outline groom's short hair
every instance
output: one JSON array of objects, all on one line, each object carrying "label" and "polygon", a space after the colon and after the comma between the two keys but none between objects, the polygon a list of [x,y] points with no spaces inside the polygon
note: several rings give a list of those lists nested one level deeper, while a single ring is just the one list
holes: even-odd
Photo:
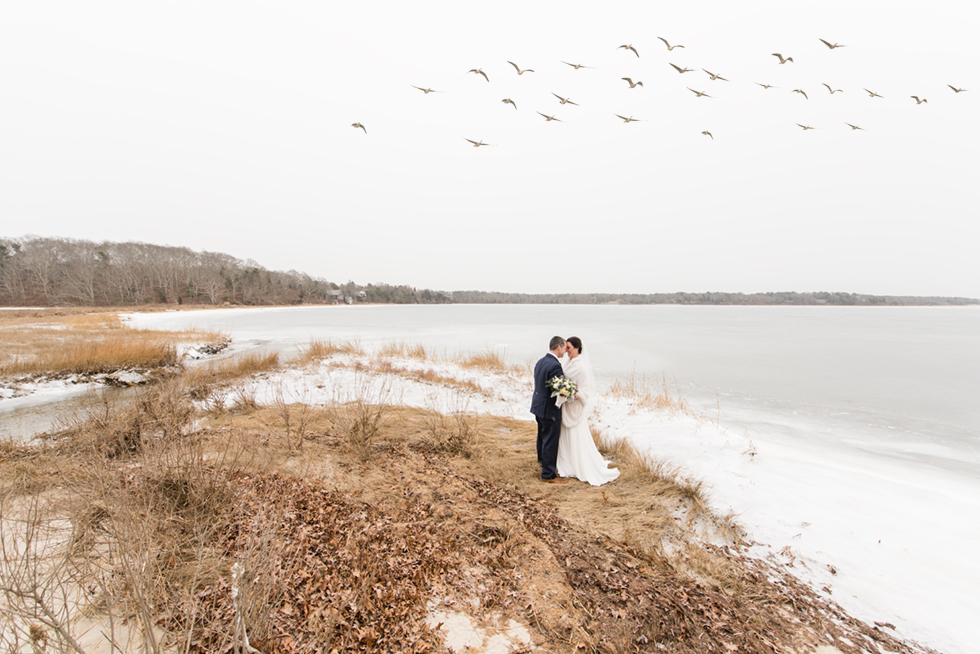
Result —
[{"label": "groom's short hair", "polygon": [[551,338],[550,342],[549,351],[554,350],[559,347],[565,344],[565,339],[559,336],[555,336]]}]

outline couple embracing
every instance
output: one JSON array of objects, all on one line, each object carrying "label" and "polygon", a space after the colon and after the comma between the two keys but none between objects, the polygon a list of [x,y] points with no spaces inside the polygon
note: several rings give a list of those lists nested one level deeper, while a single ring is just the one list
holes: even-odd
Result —
[{"label": "couple embracing", "polygon": [[[535,415],[537,423],[537,455],[542,468],[541,479],[549,483],[566,483],[569,476],[596,486],[612,481],[620,475],[618,469],[610,469],[595,446],[588,423],[596,397],[596,386],[591,364],[583,351],[583,342],[577,337],[563,338],[555,335],[549,343],[549,352],[536,363],[534,370],[534,389],[530,412]],[[552,389],[563,385],[574,390],[574,394],[567,397],[556,390],[553,397]],[[563,378],[573,381],[571,387]]]}]

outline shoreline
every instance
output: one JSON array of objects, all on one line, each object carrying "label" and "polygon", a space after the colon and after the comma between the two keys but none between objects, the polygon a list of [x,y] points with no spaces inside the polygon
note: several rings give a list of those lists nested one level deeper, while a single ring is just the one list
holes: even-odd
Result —
[{"label": "shoreline", "polygon": [[[714,487],[715,508],[724,513],[747,501],[742,510],[770,512],[778,508],[768,500],[753,498],[751,481],[760,482],[760,461],[776,462],[795,455],[793,451],[769,446],[719,428],[702,418],[700,422],[692,416],[660,414],[616,400],[607,402],[597,427],[610,434],[656,434],[655,454],[682,466],[692,475]],[[842,592],[852,592],[855,569],[867,563],[859,558],[853,561],[826,553],[814,556],[813,552],[831,547],[830,551],[850,550],[855,546],[846,542],[831,543],[824,532],[832,515],[826,512],[818,521],[799,510],[805,506],[798,502],[775,516],[777,522],[786,523],[786,517],[798,515],[815,526],[806,528],[802,523],[786,524],[769,541],[773,548],[758,547],[755,554],[764,559],[771,558],[794,568],[818,588],[822,584]],[[474,403],[472,408],[482,415],[498,415],[527,421],[522,400],[530,392],[522,387],[520,378],[507,377],[499,378],[484,370],[469,369],[447,362],[437,367],[434,361],[414,358],[402,359],[388,356],[389,372],[376,370],[373,374],[400,376],[392,369],[400,368],[409,374],[404,383],[417,385],[409,398],[409,406],[432,408],[426,403],[432,401],[422,389],[433,389],[433,384],[412,380],[411,376],[435,367],[435,373],[445,379],[457,379],[470,384],[490,381],[492,397],[476,398],[471,388],[466,394]],[[326,389],[328,379],[319,379],[288,370],[264,372],[246,384],[259,404],[276,404],[276,393],[297,392],[296,401],[306,400],[321,407],[337,400]],[[883,621],[898,624],[903,633],[924,634],[914,623],[866,605],[843,603],[870,621]],[[361,355],[336,355],[349,358],[338,369],[362,368],[367,372],[380,360],[376,354],[365,353]],[[920,640],[924,642],[945,642],[947,638],[933,634]],[[911,585],[899,594],[912,599],[918,591]],[[720,465],[727,477],[718,477],[715,467]],[[960,574],[961,582],[968,585],[969,576]],[[798,464],[786,471],[799,473]],[[828,565],[838,570],[837,574],[830,573]],[[947,652],[967,651],[948,647]],[[879,492],[868,487],[862,493]],[[784,542],[788,546],[777,552]]]},{"label": "shoreline", "polygon": [[[604,566],[603,557],[613,556],[618,568],[631,571],[624,577],[636,598],[652,592],[661,593],[668,605],[683,595],[694,594],[737,623],[763,609],[778,631],[767,633],[783,642],[806,643],[822,652],[839,652],[857,644],[859,651],[878,652],[874,643],[881,642],[897,652],[922,653],[930,651],[909,641],[897,641],[881,628],[861,624],[840,611],[830,598],[808,589],[784,563],[768,558],[743,558],[742,547],[721,528],[731,520],[702,510],[669,488],[686,488],[690,482],[669,472],[663,490],[666,515],[666,523],[654,521],[648,529],[640,515],[655,497],[624,457],[627,450],[615,450],[614,459],[629,472],[623,481],[595,489],[575,482],[560,488],[544,488],[534,482],[532,425],[522,408],[527,384],[523,369],[430,361],[423,358],[360,352],[336,351],[295,365],[249,376],[225,388],[215,387],[198,401],[204,423],[195,428],[216,438],[223,434],[255,432],[255,443],[276,460],[287,454],[270,448],[278,437],[259,435],[285,429],[285,439],[299,437],[302,444],[290,446],[284,464],[300,455],[302,472],[296,481],[276,477],[299,493],[322,477],[335,489],[354,488],[370,510],[385,509],[384,495],[422,494],[426,485],[465,482],[448,496],[455,498],[452,504],[442,504],[456,517],[431,524],[468,525],[463,502],[480,502],[479,497],[493,497],[491,507],[480,509],[478,522],[519,520],[504,529],[513,536],[514,559],[499,572],[482,569],[471,582],[456,581],[442,588],[426,607],[425,620],[434,634],[453,652],[525,651],[531,642],[544,647],[536,651],[566,651],[565,637],[587,651],[605,651],[603,644],[624,628],[644,630],[650,608],[614,599],[620,592],[607,590],[613,576],[596,586],[591,580],[594,565]],[[402,428],[369,447],[371,454],[353,467],[344,463],[343,443],[319,426],[318,417],[347,406],[356,409],[361,401],[397,414]],[[423,429],[449,436],[464,422],[477,441],[463,441],[461,454],[449,459],[422,458],[398,445],[412,419]],[[681,621],[648,644],[651,651],[686,651],[684,631],[697,625],[703,637],[740,640],[723,622],[696,617],[705,607],[685,604],[676,618]],[[706,574],[750,580],[756,569],[763,573],[758,579],[779,578],[781,586],[767,586],[773,608],[743,608],[737,595],[730,598],[720,589],[727,583],[703,578]],[[480,602],[471,606],[461,599],[489,584],[517,584],[518,592],[528,597],[517,604],[504,603],[497,608]],[[584,615],[570,623],[562,622],[580,600],[611,606],[609,615],[589,621]],[[559,642],[550,639],[518,607],[529,601],[535,606],[533,615],[566,634]],[[689,568],[688,572],[672,571],[660,577],[665,551],[658,544],[664,532],[672,534],[674,556],[684,556],[663,569]],[[555,555],[559,555],[558,577],[541,576],[516,561],[537,561],[534,566],[550,566]],[[770,610],[786,611],[791,605],[808,617],[795,628]],[[675,417],[689,429],[704,429],[704,422],[675,406]],[[763,651],[762,643],[751,640],[756,629],[745,623],[747,651]],[[635,396],[616,399],[625,411],[643,397]],[[396,457],[383,466],[369,463],[375,456],[384,459],[388,450]],[[548,600],[549,592],[568,595],[568,600]],[[529,511],[541,517],[525,523],[522,515]],[[393,489],[385,481],[393,476],[403,481]],[[582,567],[569,556],[596,561]],[[528,582],[551,590],[541,596]],[[440,442],[446,447],[454,441],[432,441],[419,452]],[[494,475],[503,475],[504,487],[492,481]],[[516,501],[514,514],[500,509]],[[297,587],[295,602],[283,606],[295,606],[303,594]],[[442,416],[437,424],[424,416]],[[695,551],[705,560],[694,564]],[[468,532],[487,528],[469,525]],[[652,586],[643,586],[653,578],[659,580]],[[813,616],[823,616],[810,627]],[[543,519],[548,528],[535,526]],[[288,505],[293,494],[282,497]],[[306,454],[301,454],[303,448],[315,448]],[[86,428],[83,421],[75,430]]]}]

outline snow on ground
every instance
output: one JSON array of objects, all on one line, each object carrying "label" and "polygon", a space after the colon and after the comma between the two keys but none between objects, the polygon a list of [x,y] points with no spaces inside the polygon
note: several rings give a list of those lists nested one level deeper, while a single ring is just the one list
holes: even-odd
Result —
[{"label": "snow on ground", "polygon": [[[592,424],[613,439],[625,438],[641,451],[680,468],[683,474],[706,483],[711,507],[719,514],[733,513],[752,544],[750,554],[789,565],[795,573],[862,620],[894,623],[898,634],[950,654],[975,651],[974,592],[980,585],[980,573],[973,548],[980,539],[980,530],[971,516],[980,515],[976,489],[952,478],[926,479],[905,469],[907,462],[884,463],[870,454],[865,458],[826,447],[753,440],[706,419],[681,412],[645,408],[626,398],[606,394],[598,403]],[[260,375],[245,384],[258,403],[270,406],[278,400],[326,405],[360,397],[449,412],[460,410],[531,421],[528,405],[532,387],[529,373],[519,371],[488,372],[449,362],[400,358],[386,359],[392,367],[416,373],[423,371],[477,385],[481,392],[444,384],[423,382],[394,373],[371,372],[379,358],[342,354],[305,367]],[[933,516],[928,525],[895,519],[904,512],[914,516]],[[222,399],[229,404],[235,400],[231,392]]]},{"label": "snow on ground", "polygon": [[98,385],[93,381],[82,381],[76,376],[68,378],[58,379],[40,379],[8,380],[0,384],[0,399],[3,403],[0,408],[6,410],[55,402],[92,391]]},{"label": "snow on ground", "polygon": [[[638,407],[625,398],[608,395],[599,401],[593,423],[609,437],[628,439],[635,447],[679,468],[688,476],[705,482],[712,508],[719,514],[733,513],[744,529],[753,555],[773,558],[792,567],[798,575],[826,593],[857,618],[895,624],[899,635],[950,654],[979,651],[980,633],[975,592],[980,586],[980,565],[973,549],[980,540],[980,484],[977,480],[866,451],[831,446],[823,442],[746,437],[702,417]],[[373,356],[336,355],[317,364],[259,375],[245,383],[259,404],[272,405],[278,400],[324,405],[362,397],[449,412],[460,410],[532,420],[528,408],[531,389],[530,374],[516,371],[487,372],[450,362],[397,357],[388,360],[392,366],[416,373],[422,371],[476,385],[481,391],[368,371],[379,360]],[[18,403],[37,405],[91,389],[91,385],[62,380],[32,382],[18,391],[0,390],[0,413]]]}]

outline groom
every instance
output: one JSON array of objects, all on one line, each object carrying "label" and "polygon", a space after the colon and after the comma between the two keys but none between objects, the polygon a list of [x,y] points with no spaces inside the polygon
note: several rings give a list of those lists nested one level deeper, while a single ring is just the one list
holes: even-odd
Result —
[{"label": "groom", "polygon": [[546,482],[558,484],[567,483],[566,479],[557,477],[557,460],[562,410],[550,396],[551,392],[545,384],[554,377],[564,375],[560,360],[566,350],[566,342],[561,336],[555,336],[549,342],[550,351],[537,362],[534,369],[534,388],[530,412],[535,415],[537,424],[537,455],[542,467],[541,479]]}]

